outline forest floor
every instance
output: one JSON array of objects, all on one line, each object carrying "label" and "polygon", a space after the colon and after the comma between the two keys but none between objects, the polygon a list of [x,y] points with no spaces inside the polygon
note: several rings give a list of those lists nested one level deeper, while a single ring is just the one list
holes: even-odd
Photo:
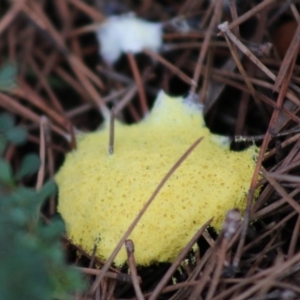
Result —
[{"label": "forest floor", "polygon": [[[46,163],[39,173],[43,181],[53,177],[62,164],[65,154],[76,147],[75,133],[79,131],[89,132],[97,130],[114,106],[116,118],[128,124],[138,123],[147,114],[160,90],[174,96],[194,94],[204,106],[205,122],[212,132],[232,137],[242,136],[242,142],[233,141],[231,147],[235,152],[255,143],[259,148],[256,167],[247,197],[247,206],[238,229],[228,241],[223,233],[217,234],[209,227],[198,240],[199,250],[196,260],[182,265],[180,273],[176,267],[184,260],[147,267],[137,267],[137,274],[133,271],[136,267],[133,262],[129,267],[116,268],[99,259],[64,237],[63,244],[69,262],[76,265],[86,278],[91,292],[76,295],[74,299],[204,299],[300,299],[300,179],[299,175],[300,155],[300,117],[300,67],[299,63],[300,27],[299,1],[223,1],[155,1],[140,1],[21,0],[17,1],[4,1],[0,22],[0,109],[16,116],[18,123],[28,130],[28,142],[21,147],[9,147],[4,156],[16,168],[27,151],[36,151]],[[126,53],[116,62],[108,62],[100,55],[96,32],[110,15],[133,12],[142,19],[162,24],[163,39],[159,51],[146,49],[137,54]],[[40,214],[48,221],[57,213],[57,198],[51,198]],[[253,199],[257,186],[261,187],[259,197]],[[109,268],[105,274],[98,267]],[[27,184],[36,184],[29,180]]]}]

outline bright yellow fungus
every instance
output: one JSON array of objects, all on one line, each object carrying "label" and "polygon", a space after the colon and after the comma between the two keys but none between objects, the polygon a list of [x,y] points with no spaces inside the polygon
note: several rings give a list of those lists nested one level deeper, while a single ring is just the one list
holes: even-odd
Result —
[{"label": "bright yellow fungus", "polygon": [[[59,202],[58,209],[66,223],[67,233],[74,243],[84,248],[87,252],[91,253],[96,243],[98,257],[105,259],[109,257],[123,235],[162,179],[179,158],[200,137],[204,137],[200,143],[174,173],[164,186],[130,235],[135,245],[135,258],[138,265],[146,266],[156,262],[172,262],[200,227],[209,219],[213,217],[212,225],[219,231],[226,213],[229,209],[235,208],[244,209],[246,196],[255,166],[256,146],[241,152],[230,151],[228,139],[211,133],[205,125],[201,109],[194,103],[188,99],[169,97],[161,91],[151,112],[140,124],[126,125],[116,122],[115,127],[115,150],[113,155],[108,153],[109,129],[108,122],[102,130],[79,137],[77,149],[67,155],[65,162],[56,177],[59,188]],[[115,264],[121,266],[126,262],[127,256],[124,247],[115,258]]]}]

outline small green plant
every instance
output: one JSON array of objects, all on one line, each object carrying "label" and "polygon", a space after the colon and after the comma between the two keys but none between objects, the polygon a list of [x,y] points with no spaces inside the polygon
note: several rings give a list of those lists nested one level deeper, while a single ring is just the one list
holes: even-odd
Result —
[{"label": "small green plant", "polygon": [[56,191],[56,184],[50,180],[38,191],[32,188],[23,186],[17,183],[25,177],[34,174],[39,168],[39,158],[34,154],[26,154],[18,170],[14,173],[12,167],[3,157],[9,142],[18,145],[26,141],[26,130],[16,126],[12,116],[6,113],[0,115],[0,291],[1,299],[11,300],[20,299],[40,300],[53,299],[70,299],[70,293],[82,288],[80,276],[75,270],[65,264],[60,242],[60,238],[65,226],[61,220],[52,220],[50,224],[44,224],[39,220],[40,208],[46,199]]},{"label": "small green plant", "polygon": [[0,91],[9,92],[13,90],[13,89],[17,87],[16,77],[17,73],[17,64],[12,62],[8,60],[3,64],[0,67]]}]

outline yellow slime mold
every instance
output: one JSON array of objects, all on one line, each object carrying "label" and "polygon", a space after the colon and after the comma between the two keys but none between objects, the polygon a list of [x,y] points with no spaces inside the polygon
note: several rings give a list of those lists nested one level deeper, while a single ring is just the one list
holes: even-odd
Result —
[{"label": "yellow slime mold", "polygon": [[[162,179],[174,164],[197,138],[204,137],[201,142],[175,172],[164,186],[129,237],[134,241],[136,264],[145,266],[157,262],[172,262],[199,228],[209,219],[213,217],[212,225],[216,230],[220,230],[227,210],[234,208],[244,209],[246,196],[255,166],[256,146],[241,152],[230,151],[228,139],[211,133],[205,125],[201,110],[198,106],[187,99],[169,97],[161,91],[150,114],[142,122],[133,125],[115,124],[115,153],[110,155],[108,151],[109,129],[108,122],[102,130],[79,137],[77,149],[67,155],[65,162],[56,177],[59,188],[59,202],[58,209],[66,223],[67,233],[74,243],[83,247],[89,254],[97,244],[97,256],[103,259],[108,258],[127,229]],[[126,261],[126,250],[122,249],[114,261],[116,265],[123,265]]]}]

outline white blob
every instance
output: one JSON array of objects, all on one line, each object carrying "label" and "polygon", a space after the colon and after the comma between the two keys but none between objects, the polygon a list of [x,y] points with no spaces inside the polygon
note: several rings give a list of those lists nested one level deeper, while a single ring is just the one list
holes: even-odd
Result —
[{"label": "white blob", "polygon": [[109,63],[113,63],[118,60],[122,53],[138,53],[145,49],[149,49],[157,52],[162,44],[162,27],[161,23],[149,22],[135,17],[134,14],[127,14],[125,15],[109,17],[99,28],[97,32],[97,36],[100,47],[100,53],[105,60]]}]

